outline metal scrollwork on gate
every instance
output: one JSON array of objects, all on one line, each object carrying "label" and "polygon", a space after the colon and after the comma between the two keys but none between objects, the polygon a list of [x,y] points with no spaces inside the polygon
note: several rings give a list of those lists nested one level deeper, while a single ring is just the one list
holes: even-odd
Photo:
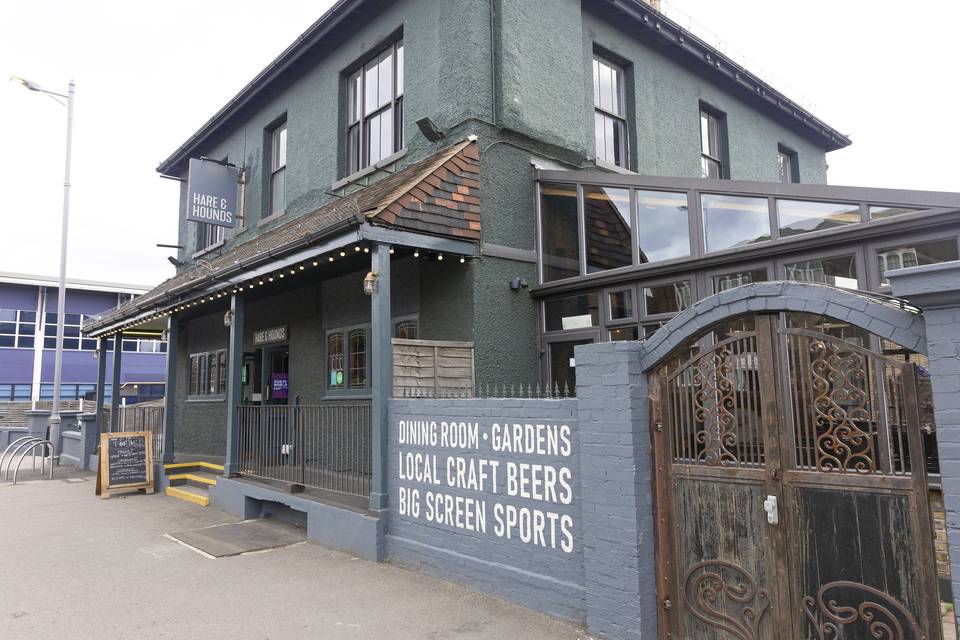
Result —
[{"label": "metal scrollwork on gate", "polygon": [[[882,640],[920,640],[925,637],[915,619],[901,603],[881,591],[860,583],[844,581],[835,581],[824,585],[819,589],[816,600],[810,596],[803,597],[803,605],[807,618],[813,623],[818,640],[835,640],[849,625],[864,624],[871,638]],[[844,596],[855,604],[844,605],[839,598]]]},{"label": "metal scrollwork on gate", "polygon": [[688,572],[685,580],[684,597],[690,613],[704,623],[727,632],[739,640],[762,640],[759,629],[762,619],[770,606],[769,593],[764,589],[759,589],[755,579],[740,566],[722,560],[710,560],[693,565]]},{"label": "metal scrollwork on gate", "polygon": [[845,472],[872,473],[877,470],[873,433],[860,428],[873,424],[867,381],[869,363],[865,356],[855,351],[843,349],[840,344],[823,340],[811,340],[809,345],[811,382],[814,395],[813,407],[819,433],[816,438],[817,468],[823,472]]},{"label": "metal scrollwork on gate", "polygon": [[702,445],[697,457],[699,463],[711,466],[728,465],[736,465],[738,461],[736,453],[738,441],[736,429],[737,423],[735,412],[737,384],[734,362],[734,355],[729,347],[724,346],[699,360],[693,368],[693,385],[697,390],[694,396],[694,414],[698,422],[703,423],[703,428],[695,433],[695,439],[698,445]]}]

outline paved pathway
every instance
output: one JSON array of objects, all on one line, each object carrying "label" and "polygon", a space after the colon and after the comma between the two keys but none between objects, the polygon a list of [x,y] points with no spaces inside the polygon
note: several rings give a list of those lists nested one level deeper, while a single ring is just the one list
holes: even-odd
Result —
[{"label": "paved pathway", "polygon": [[213,508],[203,508],[165,497],[136,494],[102,500],[94,496],[93,477],[88,475],[83,482],[36,480],[14,486],[0,483],[0,577],[4,585],[0,599],[0,638],[25,640],[67,637],[78,640],[195,638],[240,640],[357,639],[475,639],[574,640],[587,637],[573,627],[513,605],[391,565],[371,563],[307,543],[264,552],[212,560],[164,537],[166,533],[236,520]]}]

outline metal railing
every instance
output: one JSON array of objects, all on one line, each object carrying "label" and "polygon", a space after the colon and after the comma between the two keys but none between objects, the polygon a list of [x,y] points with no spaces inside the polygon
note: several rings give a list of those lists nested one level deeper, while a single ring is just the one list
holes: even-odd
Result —
[{"label": "metal railing", "polygon": [[317,405],[236,406],[238,422],[238,471],[241,475],[364,497],[369,496],[371,480],[371,406],[370,402]]},{"label": "metal railing", "polygon": [[152,404],[148,405],[142,404],[123,405],[119,408],[120,414],[118,428],[120,432],[136,432],[145,431],[152,432],[153,460],[157,461],[162,459],[163,447],[165,407],[161,404]]}]

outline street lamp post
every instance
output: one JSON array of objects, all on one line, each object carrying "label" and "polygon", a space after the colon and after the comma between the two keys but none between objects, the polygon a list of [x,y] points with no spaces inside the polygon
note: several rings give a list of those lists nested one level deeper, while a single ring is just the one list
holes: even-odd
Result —
[{"label": "street lamp post", "polygon": [[[21,78],[11,78],[29,90],[46,94],[52,97],[60,104],[65,104],[56,98],[66,99],[67,117],[65,167],[64,171],[60,266],[58,288],[57,334],[56,339],[53,405],[49,421],[49,439],[52,444],[52,464],[59,461],[59,453],[61,428],[60,403],[62,372],[62,357],[64,332],[66,262],[68,232],[72,137],[73,114],[75,83],[70,79],[67,95],[46,90],[31,81]],[[97,402],[103,402],[100,397]]]}]

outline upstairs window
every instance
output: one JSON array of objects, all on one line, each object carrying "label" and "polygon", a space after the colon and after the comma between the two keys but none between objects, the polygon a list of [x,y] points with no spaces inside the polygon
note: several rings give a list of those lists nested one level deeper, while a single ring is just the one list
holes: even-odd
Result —
[{"label": "upstairs window", "polygon": [[[91,351],[96,350],[97,343],[96,339],[86,338],[81,338],[81,329],[82,323],[91,317],[73,313],[64,313],[63,349],[68,351],[85,350]],[[44,319],[44,334],[43,349],[56,349],[57,323],[57,311],[46,313]]]},{"label": "upstairs window", "polygon": [[269,207],[268,216],[284,213],[285,207],[285,172],[287,161],[287,123],[283,122],[274,128],[270,133],[270,142],[269,161],[270,171],[269,194]]},{"label": "upstairs window", "polygon": [[206,223],[198,223],[197,251],[201,251],[216,245],[224,240],[224,233],[225,227]]},{"label": "upstairs window", "polygon": [[700,113],[701,177],[719,179],[729,177],[726,165],[726,120],[724,115],[701,104]]},{"label": "upstairs window", "polygon": [[778,145],[777,163],[778,165],[778,178],[781,183],[799,183],[798,158],[796,152],[782,145]]},{"label": "upstairs window", "polygon": [[398,41],[382,51],[347,78],[347,123],[345,147],[347,173],[351,174],[376,163],[404,147],[403,125],[404,63],[404,44]]},{"label": "upstairs window", "polygon": [[624,71],[619,67],[598,57],[593,58],[593,75],[595,118],[596,158],[601,161],[621,167],[627,167],[627,147],[626,140],[627,132],[624,83]]},{"label": "upstairs window", "polygon": [[8,309],[0,309],[0,347],[13,348],[34,348],[35,344],[36,322],[36,311]]}]

